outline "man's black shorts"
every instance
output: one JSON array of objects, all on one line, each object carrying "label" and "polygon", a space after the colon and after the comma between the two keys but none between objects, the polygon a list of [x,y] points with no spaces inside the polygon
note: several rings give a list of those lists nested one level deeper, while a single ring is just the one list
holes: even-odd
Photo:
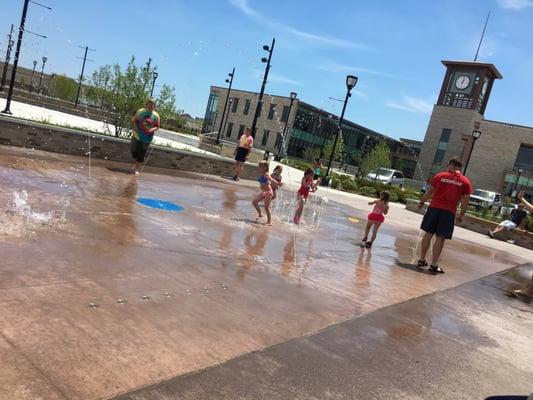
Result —
[{"label": "man's black shorts", "polygon": [[137,162],[142,163],[144,162],[145,155],[149,147],[150,143],[146,143],[133,138],[132,139],[130,144],[130,148],[132,156]]},{"label": "man's black shorts", "polygon": [[425,214],[421,225],[421,229],[428,233],[435,234],[438,236],[442,236],[446,239],[451,239],[453,234],[454,227],[455,221],[455,214],[445,210],[441,209],[428,207],[428,208]]},{"label": "man's black shorts", "polygon": [[245,148],[239,147],[237,149],[235,160],[238,161],[245,162],[247,158],[249,150]]}]

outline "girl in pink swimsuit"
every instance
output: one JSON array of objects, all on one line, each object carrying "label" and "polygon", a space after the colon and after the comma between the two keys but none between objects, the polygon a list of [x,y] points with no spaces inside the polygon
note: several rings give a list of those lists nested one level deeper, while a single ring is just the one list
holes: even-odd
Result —
[{"label": "girl in pink swimsuit", "polygon": [[274,194],[271,184],[273,180],[269,173],[269,165],[268,161],[262,161],[258,163],[258,167],[260,174],[258,181],[260,185],[260,192],[254,199],[252,203],[258,214],[257,220],[259,220],[263,217],[259,203],[264,200],[264,206],[267,219],[266,225],[271,227],[271,213],[270,204]]},{"label": "girl in pink swimsuit", "polygon": [[301,216],[303,212],[304,205],[307,201],[310,191],[316,191],[316,183],[314,180],[314,171],[309,167],[305,172],[301,182],[301,186],[297,192],[297,196],[298,206],[293,220],[295,224],[301,224]]},{"label": "girl in pink swimsuit", "polygon": [[[371,248],[373,242],[375,241],[378,229],[385,219],[384,215],[388,214],[389,206],[388,204],[390,196],[389,192],[386,191],[382,191],[378,200],[375,200],[368,203],[370,205],[374,205],[373,210],[368,214],[367,221],[364,238],[362,240],[363,243],[362,247]],[[373,226],[372,237],[370,241],[368,239],[368,234]]]}]

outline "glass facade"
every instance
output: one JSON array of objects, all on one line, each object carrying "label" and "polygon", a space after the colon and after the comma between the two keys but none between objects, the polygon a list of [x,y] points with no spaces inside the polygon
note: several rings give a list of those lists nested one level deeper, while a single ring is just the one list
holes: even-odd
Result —
[{"label": "glass facade", "polygon": [[514,167],[518,169],[519,168],[529,171],[533,171],[533,146],[522,144],[519,149],[515,163]]},{"label": "glass facade", "polygon": [[246,99],[245,102],[243,111],[243,115],[248,115],[251,103],[252,102],[248,99]]},{"label": "glass facade", "polygon": [[232,107],[232,113],[236,113],[238,108],[239,100],[238,96],[233,98]]},{"label": "glass facade", "polygon": [[264,130],[261,143],[262,146],[266,146],[266,145],[268,141],[270,131],[268,130]]},{"label": "glass facade", "polygon": [[272,103],[271,102],[268,115],[268,119],[271,120],[274,118],[276,108],[276,104]]},{"label": "glass facade", "polygon": [[213,132],[215,128],[214,126],[216,115],[216,111],[218,102],[219,94],[217,91],[212,91],[209,96],[208,103],[205,115],[202,129],[202,133]]}]

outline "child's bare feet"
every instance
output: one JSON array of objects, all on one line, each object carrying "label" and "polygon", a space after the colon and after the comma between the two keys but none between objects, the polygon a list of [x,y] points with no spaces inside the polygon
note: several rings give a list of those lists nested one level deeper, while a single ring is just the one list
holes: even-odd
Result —
[{"label": "child's bare feet", "polygon": [[256,217],[256,221],[258,221],[262,219],[264,217],[262,216],[264,215],[260,214]]},{"label": "child's bare feet", "polygon": [[264,223],[265,226],[267,226],[271,227],[272,225],[272,223],[267,221],[267,222]]}]

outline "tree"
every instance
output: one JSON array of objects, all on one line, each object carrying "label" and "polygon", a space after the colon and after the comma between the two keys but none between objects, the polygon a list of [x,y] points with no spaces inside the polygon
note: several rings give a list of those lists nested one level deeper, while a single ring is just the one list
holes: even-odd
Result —
[{"label": "tree", "polygon": [[369,172],[378,168],[389,168],[391,165],[391,158],[390,149],[388,145],[382,141],[375,146],[370,152],[366,154],[363,160],[361,167],[361,171],[364,176]]},{"label": "tree", "polygon": [[149,97],[144,87],[146,71],[136,66],[134,57],[132,57],[123,72],[119,64],[105,66],[94,72],[92,78],[92,89],[88,91],[88,96],[91,101],[96,103],[100,102],[110,113],[108,124],[112,125],[116,137],[130,137],[132,132],[131,127],[131,119],[135,112],[145,104]]},{"label": "tree", "polygon": [[75,80],[64,75],[57,75],[50,81],[49,86],[48,92],[49,96],[61,99],[67,101],[74,101],[76,97],[78,85]]},{"label": "tree", "polygon": [[[344,156],[345,152],[345,148],[342,135],[340,133],[337,143],[333,158],[333,160],[338,161],[340,161]],[[333,140],[329,140],[324,146],[323,151],[323,155],[329,159],[330,156],[333,148],[334,138]]]},{"label": "tree", "polygon": [[162,85],[159,96],[157,99],[157,111],[163,121],[168,120],[174,120],[178,119],[178,115],[176,109],[175,103],[176,99],[175,92],[175,88],[165,84]]},{"label": "tree", "polygon": [[312,162],[317,158],[320,156],[320,150],[319,148],[309,147],[305,149],[303,153],[303,156],[306,161]]}]

